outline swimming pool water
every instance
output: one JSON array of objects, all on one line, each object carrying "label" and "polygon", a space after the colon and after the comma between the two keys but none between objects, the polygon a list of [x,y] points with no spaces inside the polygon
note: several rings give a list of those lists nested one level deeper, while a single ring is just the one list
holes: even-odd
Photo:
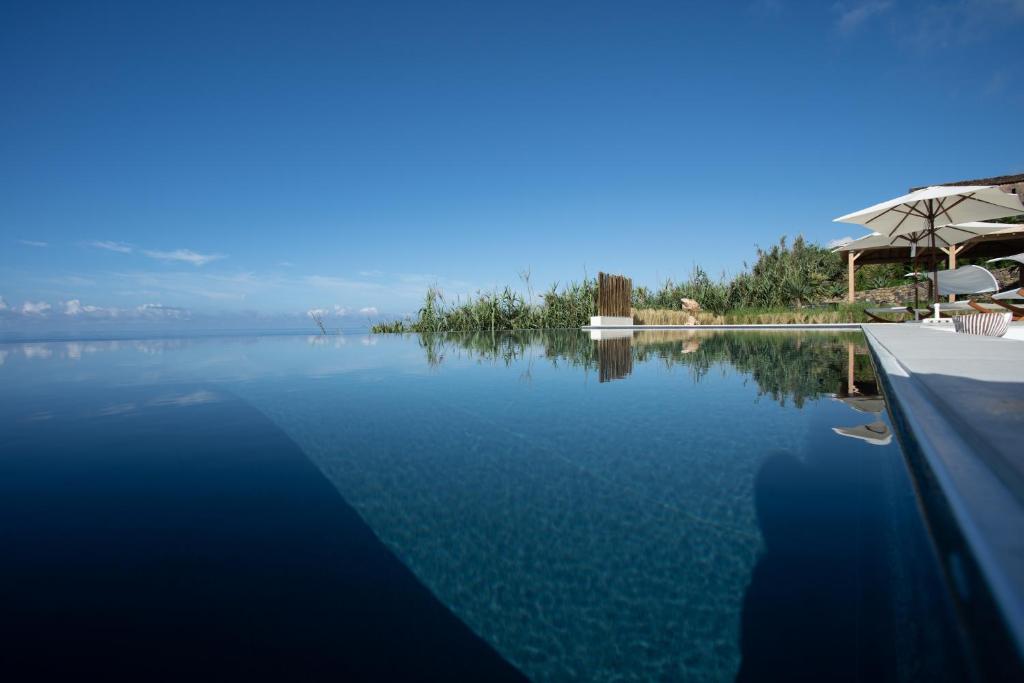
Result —
[{"label": "swimming pool water", "polygon": [[[101,668],[128,642],[145,661],[177,652],[183,667],[200,653],[209,666],[297,667],[306,674],[481,679],[522,674],[536,680],[957,680],[967,672],[954,618],[902,456],[890,429],[860,332],[642,332],[605,341],[570,331],[511,335],[262,337],[0,345],[0,481],[7,552],[1,575],[5,602],[32,627],[4,633],[29,652],[37,639],[78,644],[79,658]],[[83,623],[105,634],[80,643]]]}]

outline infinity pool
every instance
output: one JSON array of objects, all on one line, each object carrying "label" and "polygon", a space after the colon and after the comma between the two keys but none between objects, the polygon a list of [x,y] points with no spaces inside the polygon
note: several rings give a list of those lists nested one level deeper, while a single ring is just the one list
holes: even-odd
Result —
[{"label": "infinity pool", "polygon": [[951,604],[859,332],[643,332],[606,340],[576,331],[525,335],[250,337],[0,345],[0,595],[7,666],[43,673],[95,671],[177,675],[267,673],[308,678],[637,681],[658,680],[957,680],[968,674]]}]

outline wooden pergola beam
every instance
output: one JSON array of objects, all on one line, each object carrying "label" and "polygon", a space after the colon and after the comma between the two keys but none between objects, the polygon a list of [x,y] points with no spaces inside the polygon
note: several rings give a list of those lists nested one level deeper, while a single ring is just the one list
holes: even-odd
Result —
[{"label": "wooden pergola beam", "polygon": [[852,304],[855,300],[855,284],[856,262],[860,255],[864,253],[863,251],[848,251],[848,302]]},{"label": "wooden pergola beam", "polygon": [[[942,251],[947,254],[947,258],[948,262],[947,266],[949,270],[953,270],[956,268],[957,258],[958,254],[962,253],[969,246],[965,243],[958,245],[952,245],[947,248],[942,248]],[[952,303],[956,300],[956,294],[950,294],[948,297],[949,302]]]}]

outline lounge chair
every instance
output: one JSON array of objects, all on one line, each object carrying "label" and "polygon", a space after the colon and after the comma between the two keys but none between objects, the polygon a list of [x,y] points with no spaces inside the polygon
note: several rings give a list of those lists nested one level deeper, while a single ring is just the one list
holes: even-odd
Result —
[{"label": "lounge chair", "polygon": [[[1011,312],[1015,321],[1024,320],[1024,308],[1020,305],[1010,304],[1009,301],[1024,299],[1024,278],[1021,279],[1020,285],[992,295],[991,299],[994,303]],[[1013,261],[1019,264],[1020,269],[1024,272],[1024,252],[1016,255],[991,259],[987,262],[990,263],[1001,261]]]},{"label": "lounge chair", "polygon": [[1024,287],[1007,290],[991,296],[993,303],[999,306],[1004,310],[1011,312],[1013,315],[1013,320],[1017,321],[1024,320],[1024,307],[1008,303],[1010,300],[1019,300],[1024,299]]},{"label": "lounge chair", "polygon": [[[992,273],[983,267],[972,265],[968,265],[952,270],[938,271],[937,287],[939,296],[966,294],[971,295],[994,293],[998,292],[998,283]],[[937,320],[944,313],[974,312],[978,311],[988,313],[1002,310],[998,304],[984,304],[966,300],[948,303],[937,303],[930,306],[930,311]],[[929,279],[933,278],[933,273],[924,273]]]},{"label": "lounge chair", "polygon": [[898,320],[894,320],[881,317],[883,315],[912,314],[916,320],[922,316],[931,314],[931,309],[918,309],[908,306],[893,306],[891,307],[876,307],[864,309],[864,313],[875,322],[884,323],[890,323],[905,322]]}]

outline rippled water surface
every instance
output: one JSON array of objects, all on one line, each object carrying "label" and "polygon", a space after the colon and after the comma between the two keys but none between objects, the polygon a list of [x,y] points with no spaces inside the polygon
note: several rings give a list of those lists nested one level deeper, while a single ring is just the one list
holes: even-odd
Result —
[{"label": "rippled water surface", "polygon": [[76,640],[67,630],[86,623],[105,632],[90,645],[100,654],[130,640],[137,652],[194,651],[218,664],[253,662],[287,671],[298,660],[309,674],[403,675],[395,661],[451,678],[529,677],[538,680],[774,680],[802,676],[824,680],[954,680],[964,672],[952,616],[899,447],[892,434],[860,333],[790,332],[646,332],[602,340],[578,331],[527,335],[267,337],[0,345],[0,471],[7,552],[2,567],[5,598],[30,626],[4,634],[31,651],[37,638]]}]

